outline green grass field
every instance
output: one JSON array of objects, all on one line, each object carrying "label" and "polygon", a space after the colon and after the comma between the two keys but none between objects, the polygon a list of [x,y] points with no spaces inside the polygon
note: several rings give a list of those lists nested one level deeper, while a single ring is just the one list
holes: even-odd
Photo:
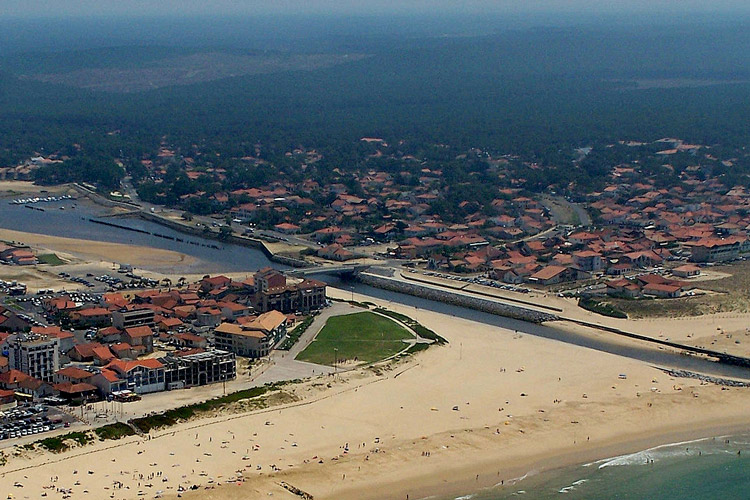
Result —
[{"label": "green grass field", "polygon": [[56,266],[61,265],[66,263],[55,254],[51,253],[52,254],[46,254],[38,255],[37,258],[40,263],[47,264],[52,266]]},{"label": "green grass field", "polygon": [[368,363],[380,360],[395,354],[405,348],[404,340],[413,338],[411,334],[400,325],[389,319],[371,312],[361,312],[353,314],[331,317],[312,343],[305,350],[300,353],[296,359],[313,363],[333,366],[335,353],[339,365],[342,361],[355,359],[359,362]]}]

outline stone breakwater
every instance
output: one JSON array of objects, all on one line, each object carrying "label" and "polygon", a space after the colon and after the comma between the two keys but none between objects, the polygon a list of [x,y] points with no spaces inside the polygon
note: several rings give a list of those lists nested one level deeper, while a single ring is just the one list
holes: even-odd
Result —
[{"label": "stone breakwater", "polygon": [[711,383],[722,386],[733,387],[750,387],[750,383],[728,379],[710,376],[684,370],[661,369],[670,376],[681,378],[693,378],[704,382]]},{"label": "stone breakwater", "polygon": [[262,240],[235,235],[230,235],[223,239],[219,239],[218,233],[204,230],[162,217],[157,214],[152,214],[141,210],[138,214],[142,219],[150,221],[186,234],[190,234],[205,239],[212,239],[243,246],[255,248],[260,250],[271,260],[280,264],[292,267],[301,268],[311,267],[311,264],[301,259],[283,255],[276,254],[269,249]]},{"label": "stone breakwater", "polygon": [[468,308],[488,313],[519,320],[536,323],[558,320],[558,316],[518,306],[502,303],[487,299],[432,288],[413,283],[408,283],[367,273],[359,273],[356,278],[361,282],[369,286],[402,293],[426,299]]}]

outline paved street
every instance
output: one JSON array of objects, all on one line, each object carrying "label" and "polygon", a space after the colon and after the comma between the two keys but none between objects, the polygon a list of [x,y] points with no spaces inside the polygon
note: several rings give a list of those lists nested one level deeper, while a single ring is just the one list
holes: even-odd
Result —
[{"label": "paved street", "polygon": [[299,340],[289,351],[273,351],[270,357],[270,365],[257,379],[257,383],[262,384],[299,378],[305,378],[322,374],[334,373],[333,367],[314,364],[296,360],[296,356],[309,345],[331,316],[357,312],[361,310],[346,303],[334,302],[331,306],[323,309]]}]

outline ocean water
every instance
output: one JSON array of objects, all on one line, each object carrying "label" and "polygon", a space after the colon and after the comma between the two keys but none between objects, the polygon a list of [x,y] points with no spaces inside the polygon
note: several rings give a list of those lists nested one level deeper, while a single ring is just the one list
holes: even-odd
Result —
[{"label": "ocean water", "polygon": [[596,500],[600,499],[649,500],[718,499],[725,500],[750,499],[750,435],[728,437],[719,437],[662,446],[632,454],[591,463],[538,474],[530,474],[524,478],[481,491],[443,498],[438,500],[462,500],[557,499]]}]

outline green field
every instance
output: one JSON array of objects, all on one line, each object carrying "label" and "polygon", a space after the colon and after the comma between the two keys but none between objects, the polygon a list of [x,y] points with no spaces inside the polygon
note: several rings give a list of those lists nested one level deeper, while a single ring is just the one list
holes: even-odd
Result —
[{"label": "green field", "polygon": [[49,265],[54,266],[65,264],[65,261],[61,260],[56,254],[52,253],[50,254],[46,254],[38,255],[37,258],[40,263]]},{"label": "green field", "polygon": [[312,343],[305,350],[300,353],[296,359],[313,363],[332,366],[336,355],[337,365],[348,360],[355,360],[359,362],[368,363],[383,359],[397,353],[406,347],[403,340],[414,338],[407,330],[392,320],[371,312],[362,312],[353,314],[331,317]]}]

